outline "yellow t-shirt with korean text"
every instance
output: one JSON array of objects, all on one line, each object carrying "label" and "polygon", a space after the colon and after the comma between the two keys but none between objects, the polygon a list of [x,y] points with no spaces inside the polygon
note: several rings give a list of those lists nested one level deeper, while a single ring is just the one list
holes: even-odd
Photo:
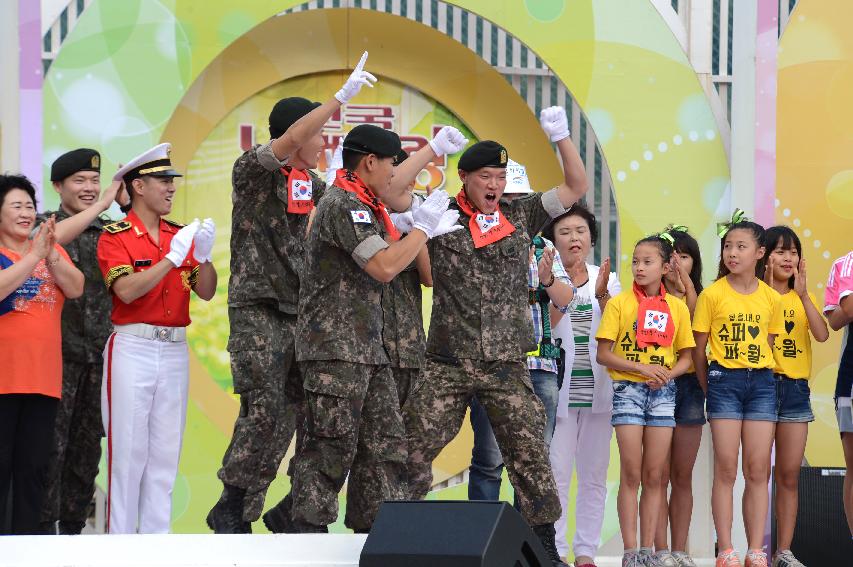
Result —
[{"label": "yellow t-shirt with korean text", "polygon": [[[812,353],[810,329],[804,305],[801,299],[794,290],[781,296],[781,304],[774,317],[770,327],[777,330],[774,345],[775,373],[783,374],[790,378],[803,379],[809,379],[811,372]],[[809,297],[814,305],[817,305],[814,295],[809,291]]]},{"label": "yellow t-shirt with korean text", "polygon": [[[681,350],[694,347],[695,343],[691,330],[689,310],[685,302],[668,293],[664,298],[669,307],[674,326],[674,334],[672,346],[664,347],[655,345],[639,348],[636,341],[636,328],[639,303],[632,289],[627,289],[609,300],[606,304],[595,339],[603,339],[613,341],[613,353],[624,359],[646,364],[656,364],[672,369]],[[608,369],[611,379],[638,382],[644,382],[648,379],[641,375],[612,369]]]},{"label": "yellow t-shirt with korean text", "polygon": [[778,329],[771,326],[772,319],[781,302],[780,295],[763,281],[759,280],[757,289],[751,294],[741,294],[734,290],[728,282],[727,278],[723,277],[704,289],[699,296],[693,319],[693,331],[700,333],[707,333],[710,353],[708,358],[727,368],[774,368],[775,362],[768,340],[768,334],[778,334]]}]

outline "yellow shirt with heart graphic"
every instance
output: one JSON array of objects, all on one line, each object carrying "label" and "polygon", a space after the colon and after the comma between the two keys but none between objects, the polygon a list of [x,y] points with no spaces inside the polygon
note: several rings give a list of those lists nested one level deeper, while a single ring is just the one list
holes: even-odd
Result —
[{"label": "yellow shirt with heart graphic", "polygon": [[[805,379],[810,378],[812,357],[810,328],[804,306],[802,301],[795,291],[792,290],[781,296],[781,308],[777,311],[770,326],[779,330],[774,342],[775,373],[783,374],[790,378]],[[809,297],[814,305],[817,305],[815,296],[809,292]]]},{"label": "yellow shirt with heart graphic", "polygon": [[773,318],[781,303],[781,295],[759,279],[757,289],[750,294],[742,294],[734,290],[724,276],[704,289],[698,298],[693,320],[693,331],[700,333],[707,333],[710,352],[708,358],[727,368],[773,368],[776,364],[768,340],[768,334],[778,334],[784,327],[773,326]]}]

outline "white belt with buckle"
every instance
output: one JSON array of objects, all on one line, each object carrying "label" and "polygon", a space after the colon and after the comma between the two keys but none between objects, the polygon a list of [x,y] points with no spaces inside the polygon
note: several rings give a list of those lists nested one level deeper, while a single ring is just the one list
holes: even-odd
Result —
[{"label": "white belt with buckle", "polygon": [[164,342],[186,342],[186,327],[157,326],[141,323],[136,324],[120,325],[115,325],[114,329],[116,333],[127,334],[146,339]]}]

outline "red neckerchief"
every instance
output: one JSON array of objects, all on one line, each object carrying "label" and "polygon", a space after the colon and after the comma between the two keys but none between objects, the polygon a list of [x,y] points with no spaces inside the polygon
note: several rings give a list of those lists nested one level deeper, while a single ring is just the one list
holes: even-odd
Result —
[{"label": "red neckerchief", "polygon": [[669,306],[665,299],[666,292],[663,284],[661,284],[660,295],[648,297],[643,289],[634,281],[633,286],[633,292],[639,303],[636,330],[636,340],[638,347],[643,348],[650,345],[671,346],[674,338],[674,324]]},{"label": "red neckerchief", "polygon": [[469,225],[475,249],[480,248],[498,241],[511,234],[516,230],[513,224],[508,221],[505,216],[501,214],[499,205],[494,213],[486,214],[476,211],[463,189],[456,196],[457,203],[461,210],[470,217]]},{"label": "red neckerchief", "polygon": [[368,188],[356,173],[342,168],[337,170],[334,185],[348,192],[354,193],[358,200],[366,205],[377,217],[383,225],[391,240],[395,241],[399,240],[401,236],[398,230],[394,225],[386,208],[379,198]]},{"label": "red neckerchief", "polygon": [[310,176],[306,171],[294,169],[288,166],[281,167],[281,172],[285,178],[288,192],[287,212],[295,214],[309,214],[314,207],[312,182]]}]

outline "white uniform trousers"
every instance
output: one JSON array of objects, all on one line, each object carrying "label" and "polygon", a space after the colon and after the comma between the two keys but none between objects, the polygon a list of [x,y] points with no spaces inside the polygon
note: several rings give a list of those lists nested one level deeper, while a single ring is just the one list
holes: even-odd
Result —
[{"label": "white uniform trousers", "polygon": [[107,343],[104,354],[104,370],[102,388],[102,416],[107,439],[108,485],[107,528],[110,534],[144,533],[168,533],[170,529],[172,491],[176,480],[187,408],[189,364],[187,342],[162,342],[114,332]]},{"label": "white uniform trousers", "polygon": [[563,558],[568,555],[569,547],[566,536],[569,491],[574,468],[577,467],[578,483],[575,509],[576,525],[572,547],[575,557],[584,556],[595,558],[601,542],[601,533],[605,511],[607,471],[609,464],[612,429],[610,413],[592,413],[591,408],[577,408],[569,407],[567,417],[557,417],[555,431],[550,448],[551,464],[562,509],[561,516],[555,524],[557,550]]}]

